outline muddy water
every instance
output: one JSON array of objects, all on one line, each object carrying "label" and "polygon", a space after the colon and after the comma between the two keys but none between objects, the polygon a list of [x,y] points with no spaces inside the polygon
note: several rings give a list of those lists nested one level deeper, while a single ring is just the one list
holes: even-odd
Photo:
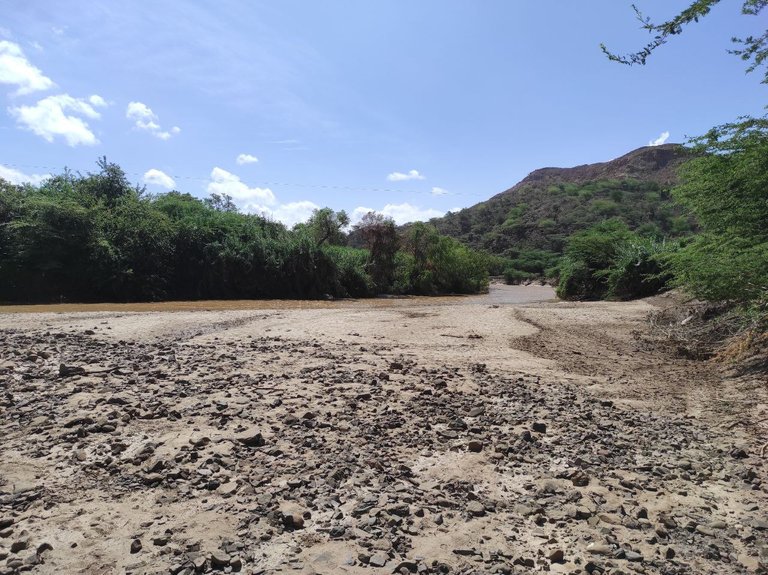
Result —
[{"label": "muddy water", "polygon": [[191,311],[309,309],[325,309],[357,307],[399,307],[445,305],[501,305],[531,303],[551,300],[555,298],[554,290],[549,286],[532,285],[528,286],[509,286],[502,284],[492,284],[487,294],[468,296],[450,296],[430,297],[418,296],[396,297],[386,297],[370,299],[351,299],[331,301],[305,300],[218,300],[133,303],[108,303],[80,304],[70,303],[39,305],[12,305],[0,306],[0,313],[58,313],[107,311],[112,312]]}]

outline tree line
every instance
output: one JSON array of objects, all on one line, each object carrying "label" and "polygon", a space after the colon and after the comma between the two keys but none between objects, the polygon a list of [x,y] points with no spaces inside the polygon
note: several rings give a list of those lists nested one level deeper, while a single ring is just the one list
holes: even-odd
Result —
[{"label": "tree line", "polygon": [[144,188],[130,183],[120,166],[103,158],[98,161],[98,171],[83,175],[66,171],[37,185],[15,185],[0,179],[0,302],[119,301],[285,298],[368,297],[383,293],[402,294],[474,293],[488,289],[487,258],[422,223],[412,227],[404,237],[399,233],[393,221],[371,212],[353,230],[362,240],[362,247],[347,246],[347,215],[327,208],[316,210],[309,220],[291,229],[261,216],[241,213],[226,194],[201,199],[176,191],[160,195],[149,195]]}]

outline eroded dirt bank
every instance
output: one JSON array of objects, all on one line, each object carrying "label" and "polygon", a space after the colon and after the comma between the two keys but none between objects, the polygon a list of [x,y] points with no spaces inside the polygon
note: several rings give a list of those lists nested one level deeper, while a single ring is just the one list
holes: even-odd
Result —
[{"label": "eroded dirt bank", "polygon": [[765,453],[767,404],[765,384],[744,380],[725,389],[715,368],[707,364],[668,359],[642,343],[649,303],[508,303],[511,288],[496,287],[488,297],[445,300],[404,300],[236,310],[149,312],[120,310],[0,315],[0,573],[285,573],[756,573],[767,561],[768,483]]}]

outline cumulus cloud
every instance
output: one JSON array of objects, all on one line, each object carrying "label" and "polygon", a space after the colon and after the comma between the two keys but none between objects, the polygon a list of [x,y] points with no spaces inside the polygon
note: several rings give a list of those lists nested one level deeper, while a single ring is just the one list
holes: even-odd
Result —
[{"label": "cumulus cloud", "polygon": [[[21,126],[50,142],[54,141],[57,136],[63,137],[69,146],[86,145],[93,145],[100,143],[83,117],[90,119],[100,119],[100,114],[89,100],[75,98],[67,94],[61,94],[47,97],[30,106],[13,107],[8,110]],[[93,95],[91,99],[100,97]]]},{"label": "cumulus cloud", "polygon": [[50,174],[26,174],[18,170],[6,166],[0,165],[0,179],[3,179],[10,183],[18,185],[28,183],[34,185],[38,185],[50,177]]},{"label": "cumulus cloud", "polygon": [[668,131],[663,131],[658,138],[649,142],[649,146],[657,146],[665,144],[667,140],[668,140],[670,136],[670,132]]},{"label": "cumulus cloud", "polygon": [[375,212],[391,218],[399,225],[417,221],[426,221],[432,218],[439,217],[445,214],[445,212],[429,208],[425,209],[419,208],[408,203],[400,204],[387,204],[380,211],[365,207],[359,207],[354,209],[351,215],[351,221],[355,223],[359,222],[366,213]]},{"label": "cumulus cloud", "polygon": [[89,97],[88,100],[90,104],[96,107],[105,107],[109,104],[100,96],[95,94]]},{"label": "cumulus cloud", "polygon": [[168,130],[163,130],[159,122],[158,116],[145,103],[133,101],[128,104],[126,111],[126,118],[134,121],[135,128],[140,130],[145,131],[162,140],[168,140],[174,135],[179,134],[181,130],[177,125]]},{"label": "cumulus cloud", "polygon": [[408,173],[394,172],[387,176],[387,180],[392,182],[414,180],[423,180],[426,178],[420,174],[418,170],[410,170]]},{"label": "cumulus cloud", "polygon": [[247,213],[256,214],[282,223],[290,228],[299,223],[306,222],[315,210],[320,209],[320,206],[310,201],[297,201],[278,205],[274,207],[263,206],[255,203],[245,205],[241,210]]},{"label": "cumulus cloud", "polygon": [[160,170],[152,168],[143,174],[143,182],[146,184],[156,185],[170,190],[174,189],[176,185],[174,180],[172,177]]},{"label": "cumulus cloud", "polygon": [[239,167],[245,164],[254,164],[260,160],[257,157],[250,154],[239,154],[235,160],[235,161]]},{"label": "cumulus cloud", "polygon": [[257,157],[250,154],[242,153],[237,156],[236,161],[237,165],[243,165],[247,164],[256,163],[259,161]]},{"label": "cumulus cloud", "polygon": [[447,195],[449,192],[446,190],[442,188],[438,187],[433,187],[431,191],[431,194],[435,196]]},{"label": "cumulus cloud", "polygon": [[238,176],[218,167],[214,167],[210,176],[210,181],[207,187],[208,193],[227,194],[237,201],[249,205],[265,204],[269,206],[276,204],[276,199],[272,191],[268,188],[250,187],[242,181]]},{"label": "cumulus cloud", "polygon": [[12,85],[17,87],[15,95],[22,95],[50,89],[54,85],[53,81],[44,75],[42,71],[29,62],[18,44],[3,40],[0,44],[0,83]]}]

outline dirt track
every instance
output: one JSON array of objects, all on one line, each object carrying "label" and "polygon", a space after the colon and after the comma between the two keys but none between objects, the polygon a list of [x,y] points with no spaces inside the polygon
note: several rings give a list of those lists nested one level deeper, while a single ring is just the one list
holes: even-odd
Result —
[{"label": "dirt track", "polygon": [[760,449],[766,441],[767,387],[759,381],[722,382],[714,366],[667,357],[646,344],[642,335],[652,303],[529,303],[552,297],[547,288],[494,287],[489,297],[291,304],[267,302],[243,310],[207,303],[207,308],[166,312],[114,307],[109,311],[57,309],[43,313],[0,313],[0,574],[29,570],[34,573],[198,573],[214,571],[252,573],[756,573],[768,559],[768,467]]}]

